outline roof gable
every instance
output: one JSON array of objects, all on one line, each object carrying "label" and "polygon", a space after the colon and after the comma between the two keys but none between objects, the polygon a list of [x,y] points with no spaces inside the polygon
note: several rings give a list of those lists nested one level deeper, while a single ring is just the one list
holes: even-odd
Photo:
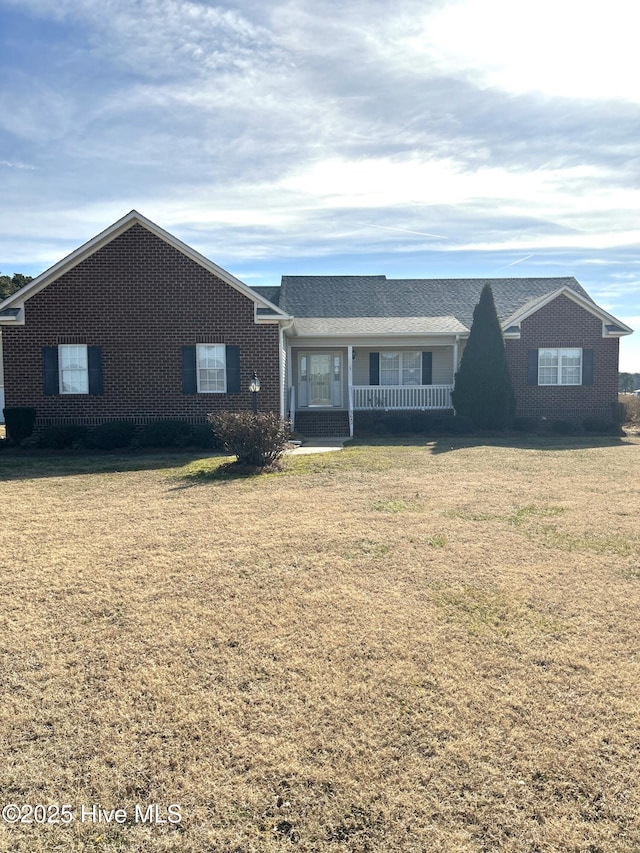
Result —
[{"label": "roof gable", "polygon": [[549,304],[559,297],[564,296],[570,299],[589,313],[601,320],[603,324],[603,336],[610,336],[614,337],[631,334],[633,330],[594,303],[591,299],[571,288],[564,286],[555,291],[529,301],[507,319],[504,325],[508,327],[519,327],[522,322],[545,306]]},{"label": "roof gable", "polygon": [[263,315],[279,319],[286,319],[287,315],[266,297],[259,294],[234,276],[133,209],[119,220],[75,250],[16,292],[0,303],[0,318],[4,315],[8,318],[7,309],[21,308],[26,301],[135,225],[140,225],[190,259],[254,302],[257,312],[264,308]]}]

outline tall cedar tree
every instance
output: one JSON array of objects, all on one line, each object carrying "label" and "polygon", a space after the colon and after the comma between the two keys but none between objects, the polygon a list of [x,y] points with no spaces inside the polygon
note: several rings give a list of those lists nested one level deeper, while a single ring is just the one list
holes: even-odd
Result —
[{"label": "tall cedar tree", "polygon": [[483,288],[479,301],[474,310],[470,333],[455,380],[452,396],[453,404],[457,414],[469,417],[477,428],[499,430],[506,429],[511,425],[515,411],[515,400],[506,358],[504,342],[490,285],[486,284]]}]

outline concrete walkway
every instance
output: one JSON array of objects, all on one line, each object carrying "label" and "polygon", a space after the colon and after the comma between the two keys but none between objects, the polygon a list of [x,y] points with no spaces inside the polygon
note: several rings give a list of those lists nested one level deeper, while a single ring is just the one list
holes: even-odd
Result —
[{"label": "concrete walkway", "polygon": [[321,439],[309,439],[301,446],[291,450],[287,450],[286,453],[292,455],[304,455],[336,451],[342,450],[345,442],[349,440],[348,438],[323,438]]}]

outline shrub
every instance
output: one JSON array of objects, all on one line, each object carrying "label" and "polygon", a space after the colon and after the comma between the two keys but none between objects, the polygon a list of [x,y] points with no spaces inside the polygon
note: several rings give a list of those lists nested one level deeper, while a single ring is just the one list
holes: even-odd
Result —
[{"label": "shrub", "polygon": [[226,413],[209,415],[209,421],[220,444],[229,452],[236,455],[238,464],[262,469],[273,465],[283,453],[289,438],[289,422],[272,413],[261,413],[257,414],[245,412],[240,414]]},{"label": "shrub", "polygon": [[93,447],[103,450],[109,450],[121,448],[125,448],[130,446],[135,432],[135,426],[132,422],[126,421],[114,421],[104,423],[91,432],[88,438],[88,442]]},{"label": "shrub", "polygon": [[458,435],[469,434],[474,432],[475,427],[474,422],[471,417],[463,415],[457,415],[450,418],[444,423],[444,427],[447,432]]},{"label": "shrub", "polygon": [[36,416],[36,412],[35,408],[29,407],[6,407],[3,410],[7,435],[15,444],[20,445],[23,440],[31,436],[33,432]]},{"label": "shrub", "polygon": [[407,434],[412,431],[412,424],[410,414],[406,412],[391,412],[385,417],[384,422],[390,432],[394,435]]},{"label": "shrub", "polygon": [[551,428],[553,432],[562,435],[567,435],[572,434],[575,430],[574,424],[568,420],[555,420],[552,424]]},{"label": "shrub", "polygon": [[629,394],[620,397],[620,406],[622,410],[620,420],[625,423],[631,423],[636,424],[640,423],[640,396]]},{"label": "shrub", "polygon": [[536,433],[538,428],[537,422],[534,418],[524,417],[516,417],[514,419],[512,427],[514,431],[526,433]]},{"label": "shrub", "polygon": [[86,446],[88,431],[88,427],[82,425],[72,424],[67,425],[56,425],[47,427],[41,434],[39,440],[40,447],[50,449],[57,449],[80,448]]},{"label": "shrub", "polygon": [[209,424],[198,424],[191,427],[190,444],[199,449],[216,449],[218,445],[215,435],[212,428]]},{"label": "shrub", "polygon": [[596,417],[586,417],[582,423],[583,428],[586,432],[597,433],[604,433],[611,429],[611,424],[606,421],[602,418]]},{"label": "shrub", "polygon": [[192,427],[189,423],[179,420],[159,420],[148,424],[143,427],[141,431],[140,442],[143,447],[157,447],[161,448],[172,447],[185,447],[189,445],[192,433]]},{"label": "shrub", "polygon": [[433,431],[435,423],[432,415],[427,412],[421,411],[415,411],[410,414],[411,428],[414,433],[421,434],[427,434]]}]

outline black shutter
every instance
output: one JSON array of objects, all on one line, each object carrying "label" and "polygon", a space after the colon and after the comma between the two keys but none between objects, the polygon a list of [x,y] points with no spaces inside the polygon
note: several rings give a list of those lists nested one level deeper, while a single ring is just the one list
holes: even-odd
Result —
[{"label": "black shutter", "polygon": [[528,361],[527,384],[530,385],[538,385],[538,349],[530,349],[528,352]]},{"label": "black shutter", "polygon": [[241,390],[240,373],[240,347],[233,345],[226,345],[226,365],[227,393],[239,394]]},{"label": "black shutter", "polygon": [[43,384],[43,393],[46,395],[57,395],[60,393],[59,384],[58,354],[58,346],[47,346],[42,348]]},{"label": "black shutter", "polygon": [[197,394],[196,362],[196,346],[182,346],[182,390],[183,394]]},{"label": "black shutter", "polygon": [[432,385],[432,351],[424,351],[422,354],[422,385]]},{"label": "black shutter", "polygon": [[379,352],[371,352],[369,355],[369,385],[380,385],[379,364]]},{"label": "black shutter", "polygon": [[582,385],[592,385],[594,380],[594,353],[593,349],[583,349],[582,354]]},{"label": "black shutter", "polygon": [[102,352],[101,347],[95,346],[88,346],[87,350],[88,362],[88,373],[89,395],[103,395]]}]

